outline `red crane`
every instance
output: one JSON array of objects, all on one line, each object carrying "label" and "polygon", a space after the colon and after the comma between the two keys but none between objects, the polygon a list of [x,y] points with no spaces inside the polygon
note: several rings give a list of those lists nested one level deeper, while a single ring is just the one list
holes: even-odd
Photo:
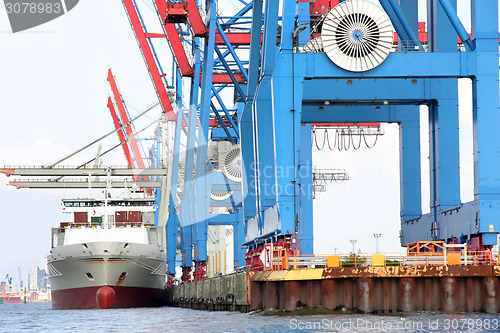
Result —
[{"label": "red crane", "polygon": [[[128,115],[126,111],[114,77],[111,69],[108,69],[108,75],[107,79],[110,84],[120,115],[123,124],[125,128],[125,131],[117,131],[125,153],[127,161],[130,167],[144,169],[145,165],[142,158]],[[120,122],[117,114],[114,108],[111,98],[108,98],[108,107],[110,110],[116,128],[120,128]],[[130,151],[126,142],[127,137],[128,138],[131,146],[133,155],[135,158],[136,164],[134,164]],[[145,176],[144,180],[149,182],[149,177]]]}]

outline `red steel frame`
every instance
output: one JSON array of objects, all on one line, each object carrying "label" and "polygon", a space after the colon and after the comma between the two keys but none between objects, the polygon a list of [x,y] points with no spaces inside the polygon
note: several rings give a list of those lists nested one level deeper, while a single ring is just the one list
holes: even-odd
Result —
[{"label": "red steel frame", "polygon": [[176,116],[170,103],[166,89],[161,79],[161,75],[158,70],[154,57],[149,46],[147,38],[139,19],[132,0],[122,0],[135,35],[138,42],[149,72],[162,107],[169,120],[175,120]]},{"label": "red steel frame", "polygon": [[[133,131],[127,114],[113,75],[111,69],[108,69],[108,75],[107,80],[109,81],[117,106],[119,110],[122,121],[125,127],[125,131],[127,135],[130,140],[130,142],[134,156],[135,156],[138,168],[144,169],[145,168],[136,139],[135,139]],[[149,177],[145,176],[145,180],[149,182]],[[133,165],[132,163],[131,167],[134,168]]]},{"label": "red steel frame", "polygon": [[132,168],[134,167],[133,160],[128,146],[126,140],[125,136],[122,129],[112,101],[110,96],[109,98],[108,96],[108,103],[107,105],[110,111],[115,127],[118,131],[118,135],[127,160],[128,165]]}]

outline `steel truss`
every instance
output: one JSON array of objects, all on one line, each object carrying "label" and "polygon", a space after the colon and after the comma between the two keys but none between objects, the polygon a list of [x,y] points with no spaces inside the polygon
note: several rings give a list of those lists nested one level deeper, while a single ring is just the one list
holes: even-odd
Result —
[{"label": "steel truss", "polygon": [[[456,14],[456,0],[428,1],[428,30],[424,48],[418,20],[418,2],[411,0],[379,0],[398,34],[397,52],[391,52],[383,63],[367,72],[352,72],[339,68],[323,52],[305,52],[303,46],[318,35],[323,15],[316,7],[322,4],[337,5],[336,1],[318,1],[314,3],[293,0],[241,2],[243,7],[233,16],[218,16],[215,0],[203,3],[185,0],[185,13],[165,0],[153,0],[164,33],[147,33],[134,0],[123,0],[163,108],[172,124],[170,128],[172,140],[171,176],[163,189],[168,194],[167,253],[170,274],[174,274],[177,231],[180,226],[184,277],[188,279],[194,261],[196,278],[203,276],[206,259],[207,227],[218,220],[234,226],[235,241],[234,254],[236,268],[244,264],[242,242],[254,249],[270,235],[296,235],[301,254],[313,254],[312,177],[311,132],[313,125],[329,123],[396,122],[400,125],[401,245],[420,240],[440,239],[462,243],[466,241],[473,247],[481,248],[494,246],[500,227],[500,178],[496,166],[500,165],[498,55],[498,4],[494,1],[471,1],[472,35],[468,36]],[[458,78],[469,78],[473,84],[474,147],[475,165],[475,201],[468,203],[460,202],[458,114]],[[214,171],[207,150],[212,139],[241,144],[243,180],[241,190]],[[422,214],[421,205],[419,108],[427,105],[429,112],[431,214]],[[172,51],[175,66],[172,74],[178,111],[171,107],[162,78],[166,76],[152,50],[151,38],[166,38]],[[219,205],[227,208],[228,214],[210,215],[210,207],[217,205],[209,197],[214,185],[238,192],[233,200]],[[183,184],[178,176],[182,159]],[[181,152],[181,141],[187,149]],[[177,200],[180,189],[183,200]]]}]

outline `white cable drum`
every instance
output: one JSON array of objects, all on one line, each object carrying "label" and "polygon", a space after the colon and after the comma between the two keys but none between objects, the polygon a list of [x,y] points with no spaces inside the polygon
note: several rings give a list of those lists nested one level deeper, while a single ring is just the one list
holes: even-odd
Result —
[{"label": "white cable drum", "polygon": [[344,69],[349,71],[358,72],[366,71],[375,68],[385,60],[392,49],[394,34],[394,29],[389,17],[382,8],[367,0],[347,0],[334,7],[326,16],[322,28],[321,37],[324,50],[327,55],[335,64]]},{"label": "white cable drum", "polygon": [[323,53],[324,52],[322,43],[321,38],[322,37],[318,37],[309,41],[309,42],[304,45],[303,50],[305,52]]}]

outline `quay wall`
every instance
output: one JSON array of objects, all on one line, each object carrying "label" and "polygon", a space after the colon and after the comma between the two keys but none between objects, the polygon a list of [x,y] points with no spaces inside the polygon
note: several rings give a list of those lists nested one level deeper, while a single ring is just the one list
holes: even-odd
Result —
[{"label": "quay wall", "polygon": [[472,266],[431,265],[427,266],[359,267],[302,269],[243,272],[181,284],[168,289],[169,305],[208,310],[248,311],[274,309],[293,311],[299,308],[314,308],[321,307],[333,310],[351,310],[363,313],[382,313],[428,311],[454,312],[458,311],[498,313],[500,309],[500,266],[484,265]]}]

